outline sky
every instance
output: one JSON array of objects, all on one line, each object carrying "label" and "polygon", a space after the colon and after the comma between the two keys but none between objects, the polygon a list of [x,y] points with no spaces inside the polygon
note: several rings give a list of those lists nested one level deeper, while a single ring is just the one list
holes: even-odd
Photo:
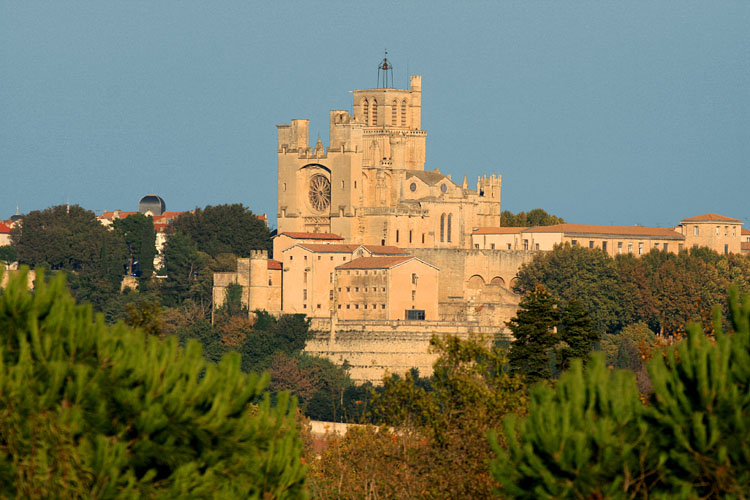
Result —
[{"label": "sky", "polygon": [[660,226],[674,226],[683,218],[709,212],[740,218],[750,228],[750,5],[749,1],[436,1],[216,1],[0,1],[0,219],[68,202],[100,213],[108,209],[137,210],[138,199],[152,191],[163,197],[169,211],[239,202],[276,222],[276,126],[296,118],[310,118],[311,146],[319,135],[327,145],[329,109],[351,109],[351,89],[377,87],[377,66],[387,48],[397,87],[408,88],[408,74],[422,74],[422,127],[427,130],[427,169],[437,168],[460,182],[465,173],[472,185],[479,174],[502,174],[502,209],[517,212],[540,207],[573,223]]}]

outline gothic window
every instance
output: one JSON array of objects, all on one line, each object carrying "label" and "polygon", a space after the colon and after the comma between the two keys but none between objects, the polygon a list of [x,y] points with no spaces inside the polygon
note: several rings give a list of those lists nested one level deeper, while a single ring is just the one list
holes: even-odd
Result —
[{"label": "gothic window", "polygon": [[392,105],[392,111],[391,122],[393,126],[397,125],[398,111],[398,104],[396,100],[393,100]]},{"label": "gothic window", "polygon": [[452,241],[452,214],[449,214],[447,220],[447,241],[450,242]]},{"label": "gothic window", "polygon": [[446,218],[445,214],[442,214],[440,220],[440,241],[443,242],[445,241],[445,218]]},{"label": "gothic window", "polygon": [[378,104],[376,99],[373,99],[372,105],[371,120],[371,125],[377,125],[378,108]]},{"label": "gothic window", "polygon": [[362,103],[362,115],[364,119],[365,124],[369,124],[369,104],[367,99],[364,99]]},{"label": "gothic window", "polygon": [[322,212],[329,208],[331,195],[331,189],[330,182],[324,175],[316,174],[310,179],[309,198],[310,203],[314,209]]},{"label": "gothic window", "polygon": [[401,125],[402,127],[406,127],[407,104],[406,100],[403,100],[401,106]]}]

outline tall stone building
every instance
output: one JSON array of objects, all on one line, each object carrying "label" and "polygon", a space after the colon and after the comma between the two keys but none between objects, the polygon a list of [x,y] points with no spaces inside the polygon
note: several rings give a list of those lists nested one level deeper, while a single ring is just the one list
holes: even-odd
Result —
[{"label": "tall stone building", "polygon": [[476,226],[500,226],[501,176],[495,174],[478,178],[475,188],[470,189],[466,178],[459,184],[436,169],[426,170],[426,131],[421,128],[421,76],[412,75],[409,89],[379,88],[354,90],[352,111],[334,110],[330,112],[330,144],[325,149],[319,139],[314,147],[309,146],[309,121],[303,119],[293,120],[290,124],[278,125],[278,232],[331,233],[340,235],[347,243],[400,246],[406,248],[471,248],[471,231]]}]

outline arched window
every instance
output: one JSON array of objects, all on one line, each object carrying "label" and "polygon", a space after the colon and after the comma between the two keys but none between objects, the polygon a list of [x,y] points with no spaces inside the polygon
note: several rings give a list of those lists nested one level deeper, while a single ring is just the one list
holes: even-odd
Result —
[{"label": "arched window", "polygon": [[447,220],[447,241],[450,242],[452,241],[452,214],[449,214]]},{"label": "arched window", "polygon": [[392,103],[391,110],[392,108],[391,124],[395,126],[399,122],[397,121],[398,115],[398,104],[396,100],[394,99]]},{"label": "arched window", "polygon": [[444,213],[441,215],[440,222],[440,241],[444,243],[445,233],[445,219],[446,217]]},{"label": "arched window", "polygon": [[373,99],[372,106],[371,126],[372,125],[377,125],[377,119],[378,113],[377,115],[378,109],[378,104],[376,99]]},{"label": "arched window", "polygon": [[401,104],[401,125],[402,127],[406,127],[407,117],[407,101],[403,100]]},{"label": "arched window", "polygon": [[362,114],[365,124],[369,124],[369,104],[367,99],[364,99],[362,103]]}]

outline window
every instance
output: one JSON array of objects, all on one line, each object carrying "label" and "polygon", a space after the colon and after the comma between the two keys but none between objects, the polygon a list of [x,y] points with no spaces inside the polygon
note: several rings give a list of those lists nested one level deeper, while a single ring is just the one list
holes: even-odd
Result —
[{"label": "window", "polygon": [[643,244],[644,243],[640,242],[638,244],[638,255],[642,255],[643,253]]},{"label": "window", "polygon": [[491,245],[491,249],[495,250],[493,249],[495,249],[495,245],[493,242]]},{"label": "window", "polygon": [[423,245],[425,242],[425,235],[423,232],[421,238],[422,241],[421,241]]},{"label": "window", "polygon": [[684,250],[684,244],[680,243],[679,245],[678,243],[678,251],[680,252]]},{"label": "window", "polygon": [[367,304],[364,304],[363,308],[366,309],[367,309]]},{"label": "window", "polygon": [[337,305],[338,309],[341,309],[342,307],[342,305],[340,304]]},{"label": "window", "polygon": [[448,188],[446,183],[445,183],[440,186],[440,189],[442,193],[446,193]]},{"label": "window", "polygon": [[529,248],[529,243],[528,239],[524,239],[523,242],[523,248],[524,250],[528,250]]},{"label": "window", "polygon": [[355,309],[359,309],[359,304],[355,304]]},{"label": "window", "polygon": [[305,262],[306,261],[308,257],[307,256],[306,254],[304,257]]},{"label": "window", "polygon": [[633,244],[634,243],[630,242],[628,244],[628,253],[633,253]]},{"label": "window", "polygon": [[350,287],[346,287],[346,291],[349,292],[350,292]]},{"label": "window", "polygon": [[445,221],[446,215],[443,213],[440,218],[440,242],[444,242],[445,240]]},{"label": "window", "polygon": [[391,117],[391,121],[392,125],[397,125],[398,104],[396,100],[393,100],[391,108],[392,113]]},{"label": "window", "polygon": [[396,243],[400,242],[399,241],[399,230],[396,230]]},{"label": "window", "polygon": [[308,282],[308,273],[309,272],[305,271],[303,277],[303,282],[306,283]]},{"label": "window", "polygon": [[321,309],[321,304],[317,304],[316,307],[317,309]]},{"label": "window", "polygon": [[362,103],[362,113],[364,121],[365,124],[369,124],[369,104],[367,99],[364,99]]},{"label": "window", "polygon": [[345,185],[345,183],[342,179],[341,184],[341,189],[344,189]]},{"label": "window", "polygon": [[318,256],[317,259],[318,260],[320,261],[321,260],[321,256]]},{"label": "window", "polygon": [[287,184],[285,183],[283,183],[283,191],[285,192],[287,189]]},{"label": "window", "polygon": [[353,186],[356,190],[357,186],[357,181],[355,180],[354,182],[354,186]]},{"label": "window", "polygon": [[329,275],[329,282],[332,283],[333,283],[334,279],[334,274],[331,272]]},{"label": "window", "polygon": [[668,251],[668,243],[664,243],[663,245],[663,249],[665,252]]},{"label": "window", "polygon": [[385,304],[381,304],[381,309],[385,309]]},{"label": "window", "polygon": [[288,257],[290,258],[290,261],[293,260],[293,256]]},{"label": "window", "polygon": [[510,250],[512,250],[512,244],[510,243],[507,244],[507,249]]},{"label": "window", "polygon": [[577,240],[572,240],[571,243],[572,246],[576,246],[577,244]]},{"label": "window", "polygon": [[699,226],[695,225],[694,228],[694,236],[698,236],[699,234]]},{"label": "window", "polygon": [[604,241],[602,243],[602,250],[605,251],[607,250],[607,243],[608,242]]},{"label": "window", "polygon": [[378,108],[378,104],[376,99],[373,99],[371,109],[371,125],[377,125]]},{"label": "window", "polygon": [[658,249],[659,247],[659,243],[657,242],[654,243],[654,248]]},{"label": "window", "polygon": [[307,300],[307,298],[308,290],[307,289],[303,289],[303,300]]},{"label": "window", "polygon": [[423,310],[419,310],[413,309],[411,310],[407,310],[405,311],[406,315],[406,320],[425,320],[425,311]]},{"label": "window", "polygon": [[359,292],[359,287],[355,287],[355,292]]},{"label": "window", "polygon": [[412,273],[411,280],[412,280],[412,284],[416,285],[418,280],[418,277],[416,273]]},{"label": "window", "polygon": [[716,236],[719,236],[720,234],[720,226],[716,226]]},{"label": "window", "polygon": [[334,259],[334,257],[332,256],[330,256],[330,261],[333,261]]},{"label": "window", "polygon": [[476,244],[474,245],[475,249],[479,249],[479,244]]},{"label": "window", "polygon": [[728,236],[728,226],[725,226],[724,229],[724,236]]},{"label": "window", "polygon": [[346,309],[350,309],[350,304],[346,304]]},{"label": "window", "polygon": [[535,246],[535,250],[539,250],[540,248],[540,247],[539,243],[536,243]]},{"label": "window", "polygon": [[589,242],[589,249],[593,249],[594,247],[594,242],[595,241],[591,240]]},{"label": "window", "polygon": [[417,189],[417,184],[413,182],[410,185],[410,190],[411,192],[415,192]]},{"label": "window", "polygon": [[448,214],[447,225],[447,241],[450,242],[452,241],[452,214]]},{"label": "window", "polygon": [[364,290],[364,292],[368,292],[368,287],[365,287]]},{"label": "window", "polygon": [[412,243],[412,230],[409,230],[409,243]]},{"label": "window", "polygon": [[406,100],[403,100],[401,104],[401,126],[404,127],[406,126],[407,104]]},{"label": "window", "polygon": [[412,301],[415,301],[416,299],[416,291],[414,290],[412,290]]},{"label": "window", "polygon": [[623,246],[623,242],[618,242],[617,247],[618,254],[622,254]]},{"label": "window", "polygon": [[724,246],[724,253],[725,255],[729,253],[728,251],[729,247],[728,243],[727,245],[726,243]]},{"label": "window", "polygon": [[386,290],[386,288],[384,287],[382,287],[382,292],[385,292]]}]

